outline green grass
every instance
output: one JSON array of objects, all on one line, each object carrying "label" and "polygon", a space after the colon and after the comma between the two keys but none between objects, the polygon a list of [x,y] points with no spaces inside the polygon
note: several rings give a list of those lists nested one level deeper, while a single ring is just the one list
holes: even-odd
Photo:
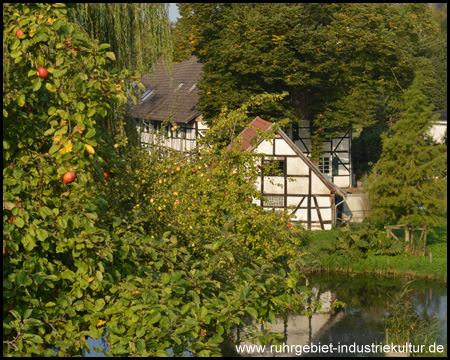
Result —
[{"label": "green grass", "polygon": [[[428,279],[441,282],[447,282],[447,223],[432,228],[427,237],[427,250],[425,256],[415,256],[404,253],[395,256],[379,255],[370,254],[366,257],[348,255],[335,251],[333,244],[336,237],[340,232],[336,229],[324,231],[316,231],[308,232],[306,236],[306,250],[309,254],[304,259],[308,265],[307,270],[311,272],[359,273],[408,278],[417,278]],[[398,232],[399,240],[404,240],[404,231],[403,236]],[[430,263],[430,253],[432,253],[432,263]],[[418,233],[414,236],[420,236]]]}]

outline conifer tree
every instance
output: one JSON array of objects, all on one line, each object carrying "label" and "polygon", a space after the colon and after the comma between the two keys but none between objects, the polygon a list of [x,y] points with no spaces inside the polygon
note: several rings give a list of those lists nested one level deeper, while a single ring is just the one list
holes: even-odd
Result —
[{"label": "conifer tree", "polygon": [[432,106],[422,91],[423,85],[423,77],[421,73],[417,73],[413,83],[404,94],[405,110],[399,120],[382,137],[383,150],[380,159],[374,167],[367,183],[367,191],[374,210],[371,217],[393,224],[405,226],[405,241],[409,241],[409,231],[411,227],[434,225],[446,211],[446,178],[443,174],[446,168],[446,160],[445,145],[434,143],[429,133],[433,121],[437,120],[438,115],[432,115]]}]

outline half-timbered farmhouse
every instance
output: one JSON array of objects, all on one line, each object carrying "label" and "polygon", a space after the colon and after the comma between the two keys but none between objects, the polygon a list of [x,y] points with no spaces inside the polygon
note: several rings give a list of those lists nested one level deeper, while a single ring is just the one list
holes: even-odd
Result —
[{"label": "half-timbered farmhouse", "polygon": [[[273,210],[291,208],[291,214],[296,216],[296,221],[302,223],[308,230],[321,229],[329,229],[336,224],[336,206],[346,194],[340,187],[330,181],[327,177],[297,146],[282,129],[276,130],[274,140],[255,139],[259,131],[267,132],[274,131],[271,123],[260,118],[256,117],[248,128],[239,135],[235,143],[240,145],[245,151],[254,151],[259,154],[261,173],[256,185],[263,195],[265,200],[254,200],[254,202],[267,210]],[[274,164],[278,171],[265,174],[264,167]]]},{"label": "half-timbered farmhouse", "polygon": [[151,150],[157,142],[157,133],[164,132],[168,137],[157,145],[168,147],[180,151],[193,150],[196,145],[196,139],[208,128],[202,121],[202,116],[196,109],[198,99],[197,82],[201,77],[202,65],[197,62],[197,58],[193,57],[174,65],[171,76],[166,72],[162,63],[156,64],[154,73],[144,76],[141,81],[147,90],[141,94],[141,102],[130,109],[129,114],[136,119],[136,125],[141,138],[142,147]]},{"label": "half-timbered farmhouse", "polygon": [[[169,147],[180,151],[191,150],[195,147],[197,138],[208,129],[206,124],[202,122],[202,115],[195,109],[198,102],[198,91],[196,85],[202,75],[202,66],[195,56],[173,66],[172,77],[172,83],[169,75],[162,64],[156,64],[154,72],[142,78],[142,82],[145,86],[146,90],[141,97],[142,102],[131,108],[130,113],[136,120],[136,124],[141,135],[141,141],[144,148],[150,148],[155,142],[157,132],[164,131],[168,137],[161,145]],[[328,180],[338,186],[343,188],[352,187],[351,148],[351,130],[338,136],[327,140],[323,144],[325,152],[319,161],[318,167],[323,176]],[[284,131],[301,152],[308,157],[311,151],[311,142],[310,121],[303,120],[298,124],[294,124],[291,128]]]},{"label": "half-timbered farmhouse", "polygon": [[[352,187],[351,146],[351,130],[324,142],[324,154],[316,165],[309,158],[311,151],[311,141],[310,122],[305,120],[287,130],[278,130],[273,141],[260,141],[253,149],[263,155],[260,166],[264,167],[276,160],[281,173],[264,175],[263,171],[257,185],[267,200],[257,202],[266,210],[273,210],[291,208],[298,222],[304,224],[307,229],[329,229],[336,224],[337,206],[346,194],[342,188]],[[136,119],[136,125],[141,137],[142,147],[151,151],[154,145],[171,148],[180,151],[188,151],[195,148],[198,137],[208,129],[196,107],[198,100],[197,83],[202,75],[202,66],[195,56],[189,59],[174,65],[171,76],[165,70],[163,64],[157,63],[154,72],[141,78],[146,90],[141,95],[141,102],[129,109],[129,114]],[[272,132],[271,123],[257,117],[249,128],[245,129],[242,133],[243,140],[242,145],[245,150],[253,150],[249,143],[256,135],[255,129]],[[157,134],[163,132],[168,136],[160,143]]]}]

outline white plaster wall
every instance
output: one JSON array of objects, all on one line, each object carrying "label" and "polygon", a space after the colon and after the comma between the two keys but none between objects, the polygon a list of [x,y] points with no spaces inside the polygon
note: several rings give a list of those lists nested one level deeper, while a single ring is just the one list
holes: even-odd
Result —
[{"label": "white plaster wall", "polygon": [[346,197],[346,202],[344,202],[344,213],[346,218],[351,218],[351,221],[356,222],[362,222],[365,217],[366,211],[360,211],[362,210],[366,210],[367,198],[367,194],[348,194]]},{"label": "white plaster wall", "polygon": [[348,176],[349,171],[345,168],[350,166],[347,165],[345,166],[341,164],[339,164],[338,167],[339,175],[347,174]]},{"label": "white plaster wall", "polygon": [[[287,206],[297,206],[304,197],[305,196],[288,196],[287,199]],[[305,205],[306,198],[303,202],[302,207],[304,203]]]},{"label": "white plaster wall", "polygon": [[330,198],[331,197],[322,197],[318,196],[316,197],[319,207],[327,207],[331,205]]},{"label": "white plaster wall", "polygon": [[348,151],[349,149],[349,140],[350,139],[346,138],[341,141],[341,140],[337,138],[333,138],[332,141],[333,143],[333,147],[335,151]]},{"label": "white plaster wall", "polygon": [[288,181],[287,184],[287,193],[290,194],[307,194],[308,192],[308,185],[309,179],[307,178],[294,178],[293,177],[294,181]]},{"label": "white plaster wall", "polygon": [[273,145],[270,141],[266,140],[264,140],[257,146],[256,151],[256,152],[268,155],[273,155]]},{"label": "white plaster wall", "polygon": [[341,188],[345,187],[349,187],[350,185],[350,180],[349,175],[346,175],[342,176],[335,176],[334,179],[334,184]]},{"label": "white plaster wall", "polygon": [[278,155],[297,155],[287,142],[283,139],[275,139],[275,154]]},{"label": "white plaster wall", "polygon": [[322,218],[323,221],[328,221],[332,220],[332,212],[331,208],[327,209],[320,209],[320,211]]},{"label": "white plaster wall", "polygon": [[[284,178],[282,177],[278,177],[275,176],[271,177],[264,177],[264,193],[283,194],[284,194]],[[277,184],[281,184],[283,186],[277,186]]]},{"label": "white plaster wall", "polygon": [[347,152],[345,153],[339,153],[338,155],[342,162],[347,163],[349,162],[349,153]]},{"label": "white plaster wall", "polygon": [[[298,221],[302,220],[303,221],[307,221],[307,209],[299,209],[295,212],[295,216],[298,217],[294,220]],[[302,205],[303,207],[303,204]]]},{"label": "white plaster wall", "polygon": [[309,171],[309,168],[303,160],[298,157],[293,158],[289,157],[288,157],[286,161],[287,171],[287,175],[308,175]]},{"label": "white plaster wall", "polygon": [[313,173],[312,174],[312,194],[330,194],[330,191],[322,181]]}]

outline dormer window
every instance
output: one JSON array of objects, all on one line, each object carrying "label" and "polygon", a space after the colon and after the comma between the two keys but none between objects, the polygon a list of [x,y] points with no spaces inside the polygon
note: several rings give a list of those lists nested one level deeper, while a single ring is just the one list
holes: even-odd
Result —
[{"label": "dormer window", "polygon": [[196,82],[195,84],[191,86],[191,87],[188,91],[189,93],[193,91],[196,87]]},{"label": "dormer window", "polygon": [[142,95],[142,100],[140,101],[144,101],[154,93],[154,90],[149,90],[145,91]]}]

